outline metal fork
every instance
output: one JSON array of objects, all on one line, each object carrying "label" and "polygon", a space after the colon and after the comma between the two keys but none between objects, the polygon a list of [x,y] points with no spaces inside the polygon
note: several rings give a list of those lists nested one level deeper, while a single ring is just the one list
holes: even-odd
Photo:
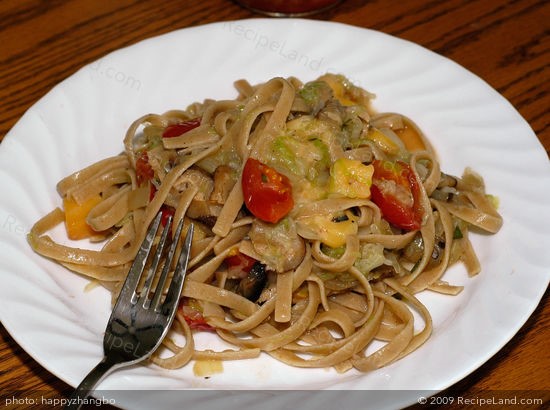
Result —
[{"label": "metal fork", "polygon": [[[161,299],[170,268],[173,262],[183,225],[183,217],[178,225],[155,290],[151,298],[150,296],[152,283],[162,258],[173,217],[168,218],[151,262],[147,264],[161,221],[162,213],[159,212],[151,224],[136,256],[116,302],[106,328],[103,342],[104,356],[97,366],[86,376],[70,397],[64,409],[78,409],[99,382],[112,371],[137,363],[149,357],[156,350],[167,333],[175,316],[186,272],[193,233],[193,224],[189,227],[169,288],[163,301]],[[142,290],[138,293],[137,288],[143,273],[148,270]]]}]

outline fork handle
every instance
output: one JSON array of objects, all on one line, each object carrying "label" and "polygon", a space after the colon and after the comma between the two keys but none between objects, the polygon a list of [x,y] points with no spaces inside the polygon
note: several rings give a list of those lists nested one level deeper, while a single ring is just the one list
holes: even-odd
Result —
[{"label": "fork handle", "polygon": [[86,399],[94,389],[95,386],[106,376],[117,367],[115,362],[104,357],[88,374],[70,396],[67,404],[63,409],[70,410],[76,410],[81,408]]}]

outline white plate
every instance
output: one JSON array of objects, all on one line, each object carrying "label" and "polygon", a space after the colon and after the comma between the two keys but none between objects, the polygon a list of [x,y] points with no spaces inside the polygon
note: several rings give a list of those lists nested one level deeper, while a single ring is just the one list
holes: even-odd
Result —
[{"label": "white plate", "polygon": [[[27,244],[25,234],[37,219],[61,203],[54,186],[60,178],[88,164],[121,151],[124,131],[135,118],[147,112],[161,112],[207,98],[234,98],[233,81],[242,77],[258,83],[275,76],[294,76],[307,81],[327,72],[345,73],[352,81],[376,94],[375,107],[381,111],[396,111],[410,116],[425,131],[438,152],[444,172],[459,174],[470,165],[484,176],[489,192],[499,196],[505,225],[497,235],[473,237],[483,269],[479,276],[469,280],[461,267],[451,270],[447,278],[466,287],[457,298],[425,293],[420,296],[434,316],[435,331],[429,341],[417,351],[389,367],[365,375],[353,371],[340,375],[333,371],[289,368],[268,357],[224,364],[225,372],[205,380],[192,375],[191,365],[175,372],[140,366],[113,374],[100,384],[101,390],[134,389],[321,389],[400,390],[400,394],[369,395],[369,403],[376,408],[396,408],[415,402],[422,390],[433,392],[446,388],[476,369],[510,340],[535,309],[549,282],[550,253],[538,250],[550,248],[548,208],[550,179],[548,158],[529,126],[506,100],[476,76],[456,64],[417,45],[381,33],[335,23],[293,19],[287,20],[254,19],[208,25],[176,31],[115,52],[84,68],[54,88],[22,117],[0,145],[0,185],[5,193],[0,199],[0,313],[2,322],[18,343],[44,367],[74,387],[102,356],[102,334],[109,315],[109,295],[101,287],[85,293],[83,289],[87,281],[34,254]],[[105,397],[117,397],[117,405],[135,408],[156,408],[170,400],[166,394],[152,404],[154,393],[143,394],[139,402],[104,391]],[[243,395],[231,395],[234,404],[240,408],[248,407]],[[195,409],[199,399],[195,396],[185,399],[186,405]],[[208,408],[216,402],[216,395],[209,395]]]}]

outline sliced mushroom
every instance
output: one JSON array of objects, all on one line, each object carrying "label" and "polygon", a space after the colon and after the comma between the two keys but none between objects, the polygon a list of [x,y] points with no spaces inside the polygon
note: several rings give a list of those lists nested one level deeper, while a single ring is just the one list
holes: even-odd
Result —
[{"label": "sliced mushroom", "polygon": [[220,165],[215,169],[214,176],[213,189],[210,195],[209,200],[213,203],[223,205],[225,202],[236,181],[236,176],[234,170],[230,167],[226,165]]},{"label": "sliced mushroom", "polygon": [[442,172],[441,175],[440,180],[438,184],[438,188],[449,187],[456,187],[458,182],[458,180],[456,177],[446,174]]},{"label": "sliced mushroom", "polygon": [[186,214],[189,217],[200,221],[209,227],[214,226],[228,194],[234,183],[233,171],[227,166],[221,165],[216,170],[213,178],[207,173],[197,168],[191,168],[179,177],[174,186],[178,191],[182,192],[192,187],[199,189],[191,202]]},{"label": "sliced mushroom", "polygon": [[195,200],[191,201],[191,202],[186,214],[190,218],[195,219],[203,223],[211,229],[215,224],[223,206],[204,200]]},{"label": "sliced mushroom", "polygon": [[374,152],[372,146],[364,146],[366,147],[361,147],[353,149],[348,150],[344,152],[345,158],[353,160],[357,160],[363,163],[371,163],[374,158]]},{"label": "sliced mushroom", "polygon": [[212,192],[214,185],[214,181],[210,175],[203,171],[192,167],[181,175],[174,184],[174,187],[177,191],[182,192],[192,187],[198,188],[198,191],[195,197],[196,200],[207,200]]},{"label": "sliced mushroom", "polygon": [[267,274],[265,265],[259,262],[256,262],[250,271],[247,276],[240,280],[237,290],[237,293],[254,302],[258,299],[262,292],[267,282],[268,275]]}]

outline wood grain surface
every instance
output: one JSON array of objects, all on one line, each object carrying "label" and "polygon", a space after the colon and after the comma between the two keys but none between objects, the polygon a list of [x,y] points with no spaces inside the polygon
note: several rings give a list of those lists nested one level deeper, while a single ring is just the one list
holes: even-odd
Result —
[{"label": "wood grain surface", "polygon": [[[453,60],[483,79],[506,98],[529,123],[547,152],[550,148],[550,134],[548,130],[550,99],[550,2],[541,0],[346,0],[334,8],[310,18],[320,20],[329,20],[377,30],[414,42]],[[80,68],[112,51],[150,37],[178,29],[213,22],[260,17],[229,0],[1,0],[0,5],[0,141],[26,110],[58,83],[68,77]],[[550,304],[547,291],[536,311],[511,341],[478,369],[438,396],[483,397],[494,391],[532,392],[531,397],[543,397],[545,402],[517,408],[548,408],[550,393]],[[52,398],[67,397],[73,389],[44,369],[21,348],[1,326],[0,338],[0,407],[15,392],[29,396]],[[455,404],[447,408],[476,408],[480,406],[459,406]],[[436,408],[441,406],[428,405],[423,407]]]}]

